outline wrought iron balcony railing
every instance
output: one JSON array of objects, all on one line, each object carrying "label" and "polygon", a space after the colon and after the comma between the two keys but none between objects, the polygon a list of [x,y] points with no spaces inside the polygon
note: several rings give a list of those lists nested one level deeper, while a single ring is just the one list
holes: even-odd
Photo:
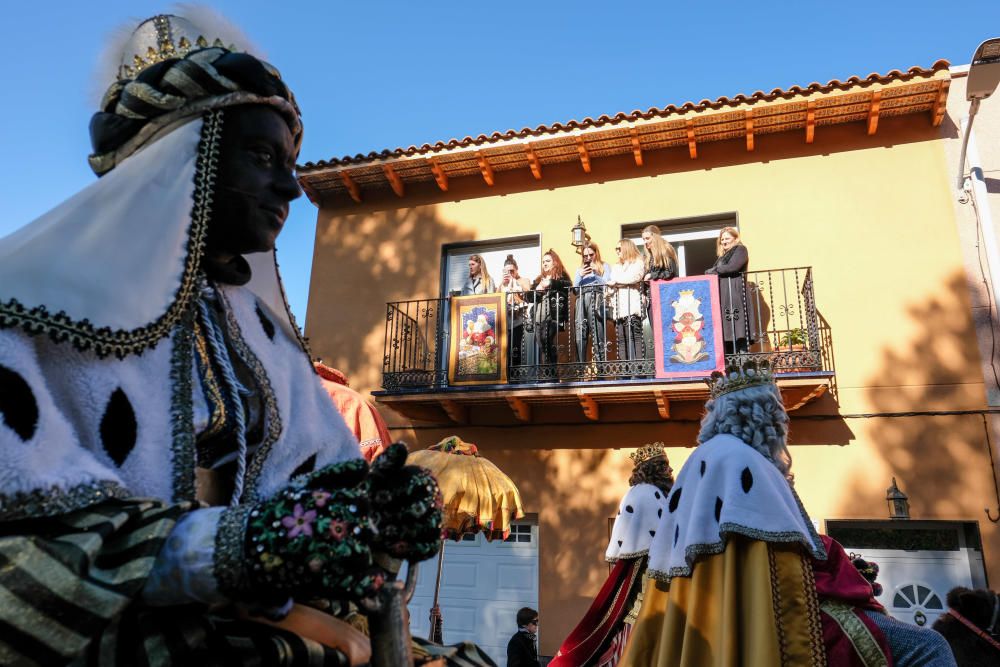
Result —
[{"label": "wrought iron balcony railing", "polygon": [[[654,350],[648,299],[642,284],[631,287],[594,286],[507,294],[507,383],[518,384],[564,381],[632,381],[654,377]],[[766,359],[778,373],[823,371],[824,356],[811,267],[749,272],[739,277],[719,277],[721,321],[727,364]],[[382,385],[386,392],[413,389],[435,389],[448,387],[448,364],[450,297],[387,303]]]}]

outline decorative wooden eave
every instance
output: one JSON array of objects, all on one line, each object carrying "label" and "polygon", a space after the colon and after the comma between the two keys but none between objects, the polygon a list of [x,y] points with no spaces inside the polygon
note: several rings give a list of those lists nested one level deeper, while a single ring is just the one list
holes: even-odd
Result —
[{"label": "decorative wooden eave", "polygon": [[[708,397],[708,387],[702,382],[651,382],[642,384],[624,384],[608,386],[586,386],[582,383],[566,386],[505,387],[492,389],[459,389],[428,390],[412,393],[396,393],[374,392],[376,400],[407,418],[419,421],[460,424],[477,424],[476,415],[488,413],[500,424],[517,425],[554,423],[553,414],[558,411],[560,420],[566,419],[567,407],[571,407],[569,419],[582,423],[613,423],[616,419],[607,407],[613,405],[627,405],[645,412],[650,418],[667,421],[675,414],[693,406],[698,414]],[[793,412],[825,393],[832,383],[832,372],[817,372],[813,374],[798,374],[794,377],[778,377],[778,384],[786,409]]]},{"label": "decorative wooden eave", "polygon": [[927,69],[919,68],[838,80],[751,94],[633,112],[506,132],[343,157],[298,166],[299,178],[311,200],[347,206],[364,201],[366,193],[395,192],[395,199],[405,199],[414,190],[407,185],[435,182],[442,193],[454,179],[477,178],[492,186],[506,171],[529,170],[535,180],[544,182],[546,166],[578,160],[587,174],[603,158],[631,154],[637,167],[642,167],[649,153],[684,146],[691,161],[698,159],[698,147],[707,143],[737,139],[745,141],[747,151],[754,151],[767,134],[799,132],[808,145],[828,126],[858,122],[871,135],[877,131],[880,120],[894,116],[925,113],[931,126],[938,126],[943,120],[950,78],[948,61],[940,60]]}]

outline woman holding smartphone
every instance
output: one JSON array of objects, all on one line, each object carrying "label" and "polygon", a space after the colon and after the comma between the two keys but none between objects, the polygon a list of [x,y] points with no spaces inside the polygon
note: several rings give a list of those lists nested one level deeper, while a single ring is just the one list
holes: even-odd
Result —
[{"label": "woman holding smartphone", "polygon": [[530,290],[530,283],[519,274],[518,264],[512,254],[508,254],[505,259],[503,267],[503,274],[500,285],[500,291],[506,295],[506,303],[510,333],[509,350],[510,348],[509,365],[516,366],[524,364],[526,355],[522,344],[524,333],[524,311],[526,307],[521,293]]},{"label": "woman holding smartphone", "polygon": [[577,361],[581,363],[586,362],[586,349],[592,335],[594,343],[592,360],[597,361],[606,361],[606,340],[605,331],[606,309],[604,298],[604,288],[610,268],[608,264],[602,261],[599,246],[595,243],[589,243],[582,250],[582,265],[577,269],[573,285],[576,289],[575,336]]}]

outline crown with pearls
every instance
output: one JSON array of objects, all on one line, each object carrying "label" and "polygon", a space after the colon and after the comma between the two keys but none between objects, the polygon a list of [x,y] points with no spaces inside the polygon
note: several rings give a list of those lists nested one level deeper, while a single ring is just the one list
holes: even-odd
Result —
[{"label": "crown with pearls", "polygon": [[635,465],[639,464],[654,458],[664,456],[664,446],[662,442],[656,442],[651,444],[647,444],[637,449],[636,451],[629,455]]},{"label": "crown with pearls", "polygon": [[142,71],[150,66],[168,59],[185,57],[189,52],[210,47],[221,47],[231,51],[237,51],[236,44],[226,44],[220,37],[206,37],[198,27],[188,19],[173,15],[157,15],[139,25],[131,35],[123,50],[117,74],[119,79],[133,79]]},{"label": "crown with pearls", "polygon": [[775,379],[769,362],[765,360],[760,361],[748,360],[741,366],[729,366],[724,373],[715,370],[706,381],[712,400],[725,394],[755,386],[762,386],[775,383]]}]

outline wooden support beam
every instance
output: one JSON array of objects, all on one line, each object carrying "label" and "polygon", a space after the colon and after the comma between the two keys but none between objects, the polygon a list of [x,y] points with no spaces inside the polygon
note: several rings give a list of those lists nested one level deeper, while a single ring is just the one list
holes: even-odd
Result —
[{"label": "wooden support beam", "polygon": [[529,144],[525,144],[525,151],[529,166],[533,175],[536,180],[542,180],[542,175],[541,166],[533,147]]},{"label": "wooden support beam", "polygon": [[468,420],[468,408],[464,405],[452,400],[443,399],[438,402],[442,408],[451,420],[458,424],[465,424]]},{"label": "wooden support beam", "polygon": [[816,106],[815,101],[809,101],[807,104],[806,131],[806,143],[809,144],[813,143],[815,134],[815,110]]},{"label": "wooden support beam", "polygon": [[746,148],[748,152],[752,152],[755,146],[754,139],[754,123],[752,113],[748,112],[746,115]]},{"label": "wooden support beam", "polygon": [[599,418],[599,404],[590,396],[586,394],[580,394],[578,397],[585,416],[592,421],[597,421]]},{"label": "wooden support beam", "polygon": [[404,186],[402,181],[391,165],[386,164],[382,166],[383,171],[391,186],[395,194],[399,197],[404,197]]},{"label": "wooden support beam", "polygon": [[632,127],[630,130],[630,135],[633,153],[636,165],[640,167],[643,166],[643,158],[640,139],[636,128]]},{"label": "wooden support beam", "polygon": [[485,156],[481,152],[477,151],[476,154],[477,160],[483,177],[488,186],[493,186],[495,181],[494,177],[494,173],[490,164]]},{"label": "wooden support beam", "polygon": [[693,120],[688,119],[686,122],[687,137],[690,159],[697,159],[697,149],[694,126]]},{"label": "wooden support beam", "polygon": [[670,419],[670,405],[669,400],[663,391],[653,391],[660,417],[665,420]]},{"label": "wooden support beam", "polygon": [[950,82],[949,80],[941,80],[938,95],[932,113],[932,124],[935,128],[942,123],[946,110],[946,103]]},{"label": "wooden support beam", "polygon": [[868,115],[868,124],[867,135],[873,135],[876,133],[878,124],[881,98],[881,90],[873,92]]},{"label": "wooden support beam", "polygon": [[436,158],[432,158],[429,160],[431,169],[440,190],[444,191],[448,191],[448,177]]},{"label": "wooden support beam", "polygon": [[521,398],[507,395],[506,400],[514,415],[519,421],[526,422],[531,422],[531,406]]},{"label": "wooden support beam", "polygon": [[359,188],[353,179],[349,175],[347,171],[341,171],[340,174],[342,180],[348,192],[353,200],[357,203],[361,203],[362,201]]},{"label": "wooden support beam", "polygon": [[578,136],[576,138],[578,151],[580,156],[580,160],[584,171],[587,173],[591,173],[591,166],[590,157],[584,141],[582,137]]}]

